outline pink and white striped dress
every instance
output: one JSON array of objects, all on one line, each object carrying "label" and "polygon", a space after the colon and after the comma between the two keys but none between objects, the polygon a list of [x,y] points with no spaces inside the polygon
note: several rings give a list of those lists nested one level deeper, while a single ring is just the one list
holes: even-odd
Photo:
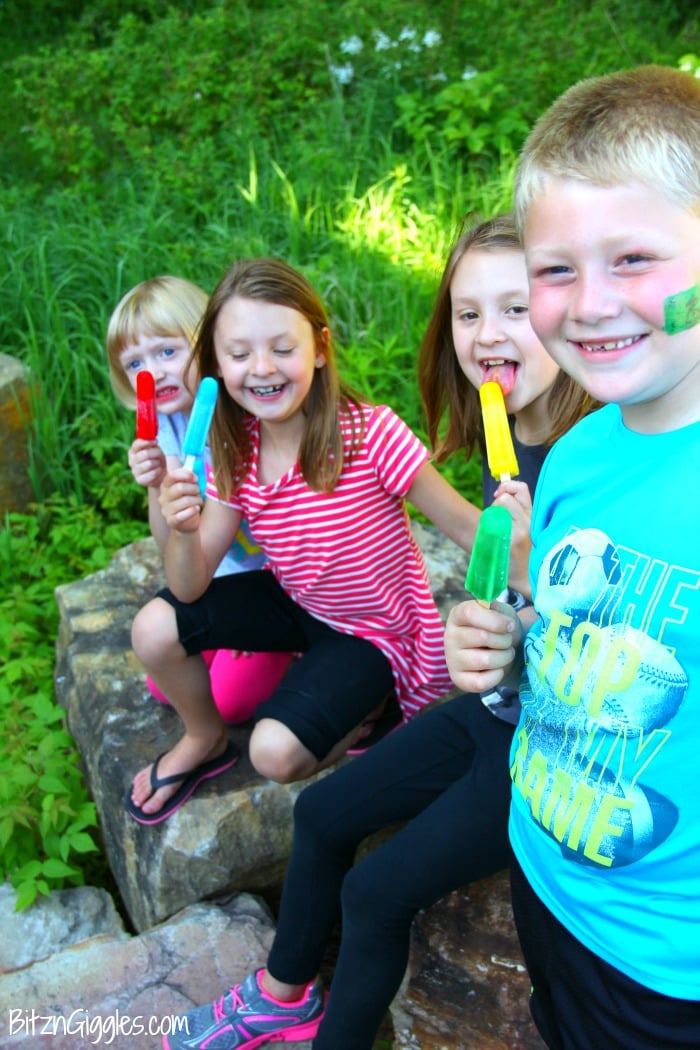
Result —
[{"label": "pink and white striped dress", "polygon": [[[423,556],[412,535],[404,498],[430,453],[405,423],[388,406],[362,406],[362,418],[356,408],[340,417],[344,442],[344,467],[333,493],[311,491],[296,465],[272,484],[258,485],[259,423],[250,417],[253,457],[250,471],[240,489],[230,499],[231,505],[242,512],[253,537],[269,559],[269,566],[287,593],[307,612],[343,632],[366,638],[384,652],[392,666],[399,703],[406,721],[432,700],[444,695],[452,686],[445,662],[443,644],[444,626],[433,599]],[[358,433],[363,417],[365,430],[360,446],[351,452],[351,415]],[[207,496],[218,498],[210,479]]]}]

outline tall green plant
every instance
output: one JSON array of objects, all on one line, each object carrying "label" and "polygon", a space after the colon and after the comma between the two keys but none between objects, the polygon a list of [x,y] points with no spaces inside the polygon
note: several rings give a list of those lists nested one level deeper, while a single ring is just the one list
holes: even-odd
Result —
[{"label": "tall green plant", "polygon": [[17,892],[17,909],[28,906],[40,894],[48,894],[51,889],[84,884],[88,872],[98,883],[105,880],[105,862],[93,857],[100,849],[95,808],[87,790],[73,741],[64,727],[64,712],[56,705],[53,694],[53,671],[58,614],[54,596],[55,586],[104,566],[114,549],[144,533],[140,522],[105,526],[97,512],[86,508],[77,500],[56,499],[35,507],[32,514],[10,514],[0,535],[0,574],[7,583],[0,598],[0,720],[4,729],[0,738],[0,880],[8,879]]}]

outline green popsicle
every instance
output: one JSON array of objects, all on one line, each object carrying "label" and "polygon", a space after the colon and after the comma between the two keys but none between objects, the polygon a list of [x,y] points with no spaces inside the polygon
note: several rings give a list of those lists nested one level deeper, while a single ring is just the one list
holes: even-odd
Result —
[{"label": "green popsicle", "polygon": [[482,512],[469,563],[464,586],[482,605],[487,606],[504,590],[507,584],[512,523],[511,515],[505,507],[492,504]]}]

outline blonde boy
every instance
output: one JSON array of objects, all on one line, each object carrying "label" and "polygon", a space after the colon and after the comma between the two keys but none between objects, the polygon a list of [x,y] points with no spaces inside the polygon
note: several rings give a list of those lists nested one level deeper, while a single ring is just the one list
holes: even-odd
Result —
[{"label": "blonde boy", "polygon": [[[533,545],[530,572],[537,616],[524,642],[523,711],[511,752],[514,911],[533,988],[531,1011],[548,1047],[564,1050],[696,1050],[700,1045],[700,792],[697,787],[700,746],[700,545],[698,541],[700,453],[700,81],[670,68],[644,67],[581,82],[567,91],[537,123],[525,146],[516,179],[515,208],[527,252],[532,325],[557,363],[606,406],[580,423],[553,448],[540,477],[532,519]],[[475,692],[492,686],[515,666],[522,630],[508,609],[465,603],[451,612],[446,635],[447,662],[458,687]]]}]

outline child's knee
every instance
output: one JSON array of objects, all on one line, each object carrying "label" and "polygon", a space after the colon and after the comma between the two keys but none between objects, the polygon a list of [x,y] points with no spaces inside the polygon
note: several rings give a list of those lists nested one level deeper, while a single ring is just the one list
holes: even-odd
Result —
[{"label": "child's knee", "polygon": [[301,743],[292,731],[282,723],[270,718],[266,718],[257,723],[250,738],[249,749],[250,760],[257,772],[266,777],[279,783],[291,783],[310,776],[318,768],[318,761]]},{"label": "child's knee", "polygon": [[131,635],[133,649],[141,661],[147,665],[157,663],[179,651],[181,655],[184,651],[179,642],[175,611],[167,602],[160,598],[155,598],[141,609],[134,618]]}]

